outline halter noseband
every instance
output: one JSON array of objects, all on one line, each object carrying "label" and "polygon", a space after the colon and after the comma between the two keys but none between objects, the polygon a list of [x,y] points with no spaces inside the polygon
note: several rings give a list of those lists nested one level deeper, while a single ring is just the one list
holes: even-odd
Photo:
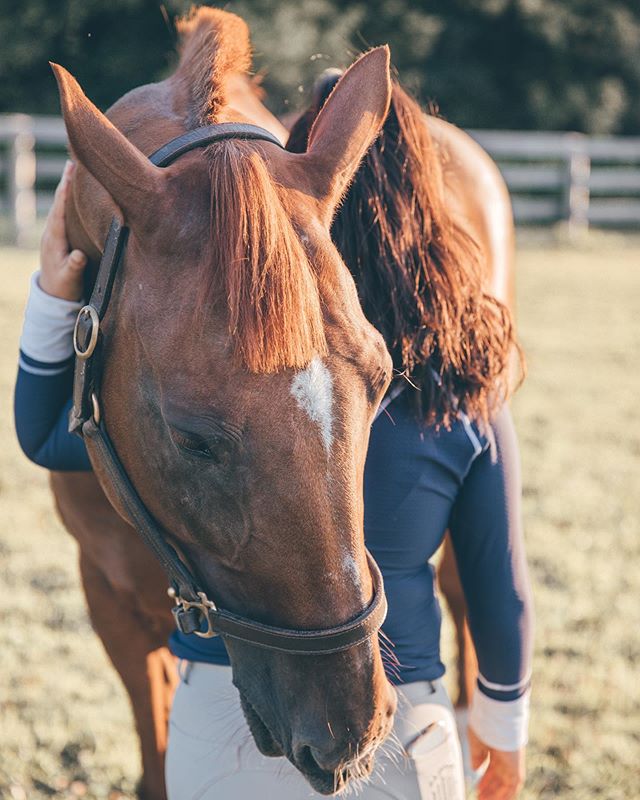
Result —
[{"label": "halter noseband", "polygon": [[[163,536],[162,530],[139,496],[118,456],[101,417],[99,395],[102,372],[103,337],[100,326],[108,308],[115,279],[126,248],[128,230],[115,216],[111,223],[89,303],[79,311],[74,331],[74,347],[76,355],[72,408],[69,419],[69,430],[91,442],[95,461],[101,468],[116,496],[142,539],[153,552],[170,579],[169,593],[176,601],[173,612],[177,627],[181,632],[207,638],[217,635],[238,639],[264,648],[302,655],[327,654],[342,651],[365,641],[379,630],[386,616],[387,606],[380,569],[367,551],[367,558],[373,581],[374,594],[371,604],[352,620],[339,626],[318,630],[293,630],[267,625],[220,608],[209,599],[176,551]],[[225,123],[197,128],[168,142],[149,157],[154,166],[166,167],[186,152],[229,138],[264,141],[283,147],[278,139],[265,129],[251,125]]]}]

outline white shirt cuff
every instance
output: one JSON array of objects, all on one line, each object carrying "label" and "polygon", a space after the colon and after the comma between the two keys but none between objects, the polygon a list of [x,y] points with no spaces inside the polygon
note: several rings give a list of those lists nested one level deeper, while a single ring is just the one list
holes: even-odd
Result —
[{"label": "white shirt cuff", "polygon": [[515,751],[526,745],[528,741],[528,732],[530,701],[530,687],[523,695],[515,700],[501,701],[490,698],[477,689],[474,693],[469,714],[469,725],[484,744],[493,749],[508,751]]},{"label": "white shirt cuff", "polygon": [[26,306],[20,348],[25,355],[34,360],[46,363],[57,363],[67,359],[74,353],[72,334],[78,312],[85,304],[81,301],[76,302],[55,297],[44,292],[40,287],[38,281],[39,271],[32,276],[29,297]]}]

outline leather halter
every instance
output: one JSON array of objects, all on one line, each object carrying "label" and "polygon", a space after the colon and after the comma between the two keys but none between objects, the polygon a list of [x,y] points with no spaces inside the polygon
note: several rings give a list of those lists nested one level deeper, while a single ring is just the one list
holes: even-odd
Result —
[{"label": "leather halter", "polygon": [[[142,501],[117,454],[101,416],[99,397],[102,372],[103,337],[100,325],[107,311],[115,278],[126,248],[128,229],[114,216],[107,236],[96,280],[88,304],[79,311],[74,331],[74,347],[76,354],[72,410],[69,419],[69,430],[91,442],[94,463],[100,467],[114,493],[141,537],[155,555],[172,583],[168,592],[176,601],[173,612],[178,629],[185,634],[194,634],[206,638],[217,635],[240,640],[265,648],[295,654],[329,654],[347,649],[365,641],[379,630],[386,616],[387,606],[381,573],[368,551],[367,558],[373,581],[374,594],[371,604],[352,620],[344,624],[320,630],[296,630],[267,625],[220,608],[209,599],[179,555],[166,539],[161,528]],[[151,155],[150,160],[155,166],[166,167],[185,152],[229,138],[264,141],[283,147],[278,139],[265,129],[250,125],[226,123],[198,128],[172,140]]]}]

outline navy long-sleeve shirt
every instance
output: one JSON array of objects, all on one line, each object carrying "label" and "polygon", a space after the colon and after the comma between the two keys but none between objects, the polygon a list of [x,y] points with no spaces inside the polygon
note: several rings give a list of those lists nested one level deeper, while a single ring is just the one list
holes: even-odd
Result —
[{"label": "navy long-sleeve shirt", "polygon": [[[487,744],[504,750],[515,749],[526,741],[532,637],[532,609],[521,526],[519,457],[516,437],[508,408],[501,410],[487,436],[462,413],[448,429],[421,428],[410,407],[409,388],[399,394],[373,424],[365,471],[365,542],[383,572],[389,609],[383,630],[392,643],[399,664],[389,668],[388,678],[395,683],[438,679],[445,671],[440,655],[441,614],[435,588],[434,570],[429,561],[442,542],[446,529],[450,530],[469,611],[469,619],[479,664],[478,690],[473,701],[470,723]],[[19,441],[26,455],[38,465],[55,470],[86,470],[91,466],[82,440],[66,432],[73,376],[71,330],[80,305],[45,296],[34,278],[23,334],[15,396],[15,417]],[[204,639],[174,632],[169,645],[176,656],[196,661],[229,664],[222,638]]]}]

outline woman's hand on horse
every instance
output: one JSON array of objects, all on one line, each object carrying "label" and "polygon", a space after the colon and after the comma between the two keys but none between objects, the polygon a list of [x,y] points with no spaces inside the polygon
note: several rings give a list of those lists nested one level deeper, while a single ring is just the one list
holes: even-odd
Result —
[{"label": "woman's hand on horse", "polygon": [[82,251],[75,249],[70,251],[65,224],[65,203],[74,167],[72,162],[68,161],[55,192],[53,204],[47,217],[40,248],[41,268],[39,283],[41,289],[48,294],[65,300],[76,301],[81,299],[83,291],[83,273],[88,259]]},{"label": "woman's hand on horse", "polygon": [[469,726],[468,735],[473,770],[479,769],[488,760],[488,766],[477,787],[478,800],[512,800],[516,798],[524,782],[525,774],[525,747],[514,751],[506,751],[490,748],[481,741]]}]

